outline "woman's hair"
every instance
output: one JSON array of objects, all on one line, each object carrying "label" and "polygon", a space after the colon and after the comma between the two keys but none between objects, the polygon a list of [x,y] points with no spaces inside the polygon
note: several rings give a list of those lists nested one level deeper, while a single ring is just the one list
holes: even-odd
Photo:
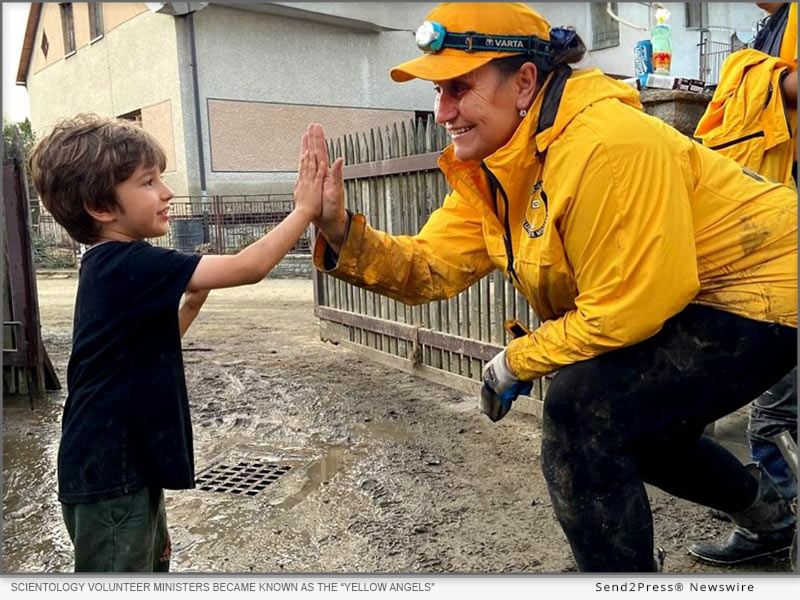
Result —
[{"label": "woman's hair", "polygon": [[570,46],[551,57],[543,57],[518,54],[503,58],[498,58],[491,61],[504,77],[508,77],[516,73],[526,62],[532,62],[538,69],[537,84],[542,85],[551,72],[555,70],[559,65],[568,65],[580,62],[583,58],[587,49],[581,38],[576,33],[575,40]]}]

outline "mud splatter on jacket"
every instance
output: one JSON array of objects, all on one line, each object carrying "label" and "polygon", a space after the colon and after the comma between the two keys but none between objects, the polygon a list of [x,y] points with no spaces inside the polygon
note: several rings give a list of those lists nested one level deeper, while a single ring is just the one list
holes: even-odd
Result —
[{"label": "mud splatter on jacket", "polygon": [[[438,161],[453,190],[416,236],[392,236],[368,227],[364,215],[354,215],[335,268],[327,271],[341,279],[413,305],[453,296],[496,268],[508,274],[543,322],[535,331],[508,344],[508,359],[513,370],[521,379],[533,379],[571,363],[644,340],[659,331],[665,321],[693,301],[753,319],[797,326],[796,198],[790,189],[745,172],[733,161],[697,144],[656,118],[643,114],[636,91],[593,70],[577,72],[567,81],[553,125],[537,134],[542,92],[510,141],[482,163],[457,161],[450,146]],[[326,242],[320,236],[314,250],[315,265],[323,271]],[[506,209],[510,233],[508,248],[504,241]],[[498,193],[492,197],[490,179]]]}]

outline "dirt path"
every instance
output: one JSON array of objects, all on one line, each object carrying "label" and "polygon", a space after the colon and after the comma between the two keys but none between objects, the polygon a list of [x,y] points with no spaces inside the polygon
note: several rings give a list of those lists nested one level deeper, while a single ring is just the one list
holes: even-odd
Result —
[{"label": "dirt path", "polygon": [[[513,413],[495,425],[480,414],[472,397],[363,360],[349,350],[319,341],[310,281],[269,280],[246,288],[214,292],[184,341],[187,380],[193,417],[197,471],[201,474],[212,465],[257,462],[293,468],[254,496],[200,490],[167,492],[167,509],[174,545],[173,572],[562,572],[575,570],[568,546],[555,519],[538,463],[539,423],[534,417]],[[24,399],[6,399],[4,407],[3,565],[6,572],[70,571],[71,549],[55,494],[55,467],[63,393],[53,393],[32,412]],[[726,525],[708,518],[704,509],[651,490],[657,543],[667,549],[667,572],[733,572],[694,563],[684,550],[689,541],[721,535]],[[39,286],[44,338],[61,380],[65,382],[76,279],[40,279]],[[768,562],[736,571],[788,571],[787,563]]]}]

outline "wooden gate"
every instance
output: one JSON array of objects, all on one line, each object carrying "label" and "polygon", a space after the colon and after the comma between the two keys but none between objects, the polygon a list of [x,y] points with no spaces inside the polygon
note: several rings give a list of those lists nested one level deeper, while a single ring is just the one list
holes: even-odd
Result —
[{"label": "wooden gate", "polygon": [[[483,365],[505,346],[508,340],[503,327],[506,319],[517,318],[533,329],[539,324],[526,299],[497,270],[452,299],[413,307],[351,285],[314,270],[315,314],[320,318],[322,340],[337,342],[364,353],[375,360],[468,393],[478,393]],[[345,136],[329,144],[329,154],[334,158],[345,157],[344,176],[348,209],[365,215],[370,226],[389,233],[413,235],[418,232],[449,191],[444,177],[437,167],[438,156],[448,142],[445,130],[429,120],[404,123],[386,129]],[[520,398],[514,409],[541,415],[542,381],[536,381],[530,398]]]},{"label": "wooden gate", "polygon": [[56,373],[51,363],[41,336],[39,308],[31,237],[30,208],[21,151],[17,142],[14,156],[7,157],[8,161],[3,163],[3,195],[0,211],[3,229],[2,242],[3,264],[1,268],[3,288],[3,394],[28,394],[32,409],[36,398],[41,398],[46,390],[59,390],[60,386]]}]

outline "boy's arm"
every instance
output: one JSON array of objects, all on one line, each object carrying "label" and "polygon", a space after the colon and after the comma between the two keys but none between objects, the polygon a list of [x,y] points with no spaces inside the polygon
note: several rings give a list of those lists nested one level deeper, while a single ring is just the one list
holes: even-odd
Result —
[{"label": "boy's arm", "polygon": [[184,297],[184,301],[179,310],[179,322],[180,336],[183,337],[202,307],[208,296],[210,290],[209,289],[194,291],[187,291]]},{"label": "boy's arm", "polygon": [[318,161],[315,153],[306,150],[301,156],[297,182],[294,191],[295,208],[286,218],[267,234],[235,255],[229,256],[202,256],[186,289],[192,291],[230,287],[255,283],[263,279],[294,245],[313,219],[320,215],[322,200],[322,183],[326,168],[324,158]]}]

